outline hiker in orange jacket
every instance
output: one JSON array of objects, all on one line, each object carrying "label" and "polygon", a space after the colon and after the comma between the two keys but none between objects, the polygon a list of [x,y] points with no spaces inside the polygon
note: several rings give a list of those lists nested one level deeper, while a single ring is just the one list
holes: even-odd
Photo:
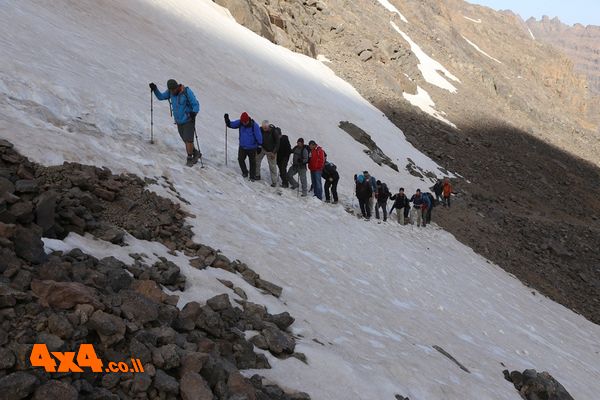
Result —
[{"label": "hiker in orange jacket", "polygon": [[450,207],[451,203],[451,200],[450,200],[452,192],[452,186],[449,180],[450,179],[446,177],[444,180],[442,193],[443,195],[443,205],[449,207]]}]

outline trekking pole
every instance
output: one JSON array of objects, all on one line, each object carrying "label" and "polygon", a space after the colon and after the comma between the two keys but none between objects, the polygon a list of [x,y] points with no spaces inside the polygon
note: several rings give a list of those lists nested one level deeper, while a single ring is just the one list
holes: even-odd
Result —
[{"label": "trekking pole", "polygon": [[225,164],[227,167],[228,163],[228,128],[226,124],[225,126]]},{"label": "trekking pole", "polygon": [[150,94],[151,112],[151,138],[150,143],[153,144],[154,144],[153,135],[153,92],[151,88],[150,90]]},{"label": "trekking pole", "polygon": [[199,142],[196,131],[196,127],[194,125],[194,133],[199,154],[199,160],[201,164],[201,168],[204,168],[202,157],[202,154],[200,150]]}]

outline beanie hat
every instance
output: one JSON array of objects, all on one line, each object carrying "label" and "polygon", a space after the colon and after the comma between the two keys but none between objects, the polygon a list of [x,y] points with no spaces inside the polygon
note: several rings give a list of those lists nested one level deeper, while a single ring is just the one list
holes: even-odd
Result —
[{"label": "beanie hat", "polygon": [[247,112],[243,112],[240,117],[240,120],[242,124],[247,124],[250,120],[250,118]]},{"label": "beanie hat", "polygon": [[363,183],[365,178],[363,175],[359,175],[357,179],[359,183]]},{"label": "beanie hat", "polygon": [[169,79],[167,82],[167,88],[170,90],[176,90],[179,85],[177,81],[173,79]]},{"label": "beanie hat", "polygon": [[314,140],[310,140],[309,143],[309,145],[316,145],[316,142]]},{"label": "beanie hat", "polygon": [[296,141],[299,142],[300,142],[304,144],[304,139],[302,138],[300,138]]}]

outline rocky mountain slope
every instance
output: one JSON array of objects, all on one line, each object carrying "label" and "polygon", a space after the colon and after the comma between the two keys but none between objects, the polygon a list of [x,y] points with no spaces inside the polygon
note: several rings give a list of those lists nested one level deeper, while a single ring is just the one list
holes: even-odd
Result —
[{"label": "rocky mountain slope", "polygon": [[[253,21],[271,21],[265,26],[273,32],[272,40],[290,48],[317,57],[350,82],[402,130],[413,145],[425,152],[449,170],[456,171],[467,179],[456,180],[459,193],[457,207],[451,212],[437,212],[439,222],[461,240],[535,288],[597,322],[600,291],[600,282],[597,278],[600,257],[597,250],[600,225],[595,215],[600,214],[599,157],[600,140],[587,116],[593,109],[584,78],[575,73],[572,61],[555,49],[534,39],[521,19],[511,12],[502,13],[461,1],[303,1],[216,0],[231,9],[233,16],[242,22],[251,18],[243,4],[252,4],[251,13],[263,16]],[[583,199],[584,208],[574,207],[572,199]],[[247,25],[258,32],[257,26]]]},{"label": "rocky mountain slope", "polygon": [[[572,62],[560,52],[533,39],[520,18],[512,13],[502,13],[459,0],[399,1],[367,1],[349,2],[340,0],[312,1],[215,0],[229,9],[240,23],[278,44],[323,60],[339,75],[353,84],[363,96],[376,105],[387,103],[403,109],[415,104],[461,128],[494,121],[508,122],[520,129],[596,164],[600,164],[598,137],[594,134],[598,126],[589,120],[588,113],[591,106],[585,79],[574,72]],[[438,83],[444,80],[451,82],[453,87]]]},{"label": "rocky mountain slope", "polygon": [[[112,255],[98,259],[78,249],[46,253],[42,239],[63,238],[70,232],[87,233],[118,246],[127,246],[124,239],[127,231],[138,239],[158,243],[166,249],[183,251],[194,259],[193,267],[202,270],[211,267],[239,274],[250,284],[278,297],[282,289],[262,279],[244,263],[230,260],[218,251],[193,241],[191,229],[185,222],[186,214],[178,205],[147,190],[150,183],[132,175],[114,175],[108,170],[71,163],[47,168],[31,162],[17,153],[9,142],[0,140],[0,305],[0,389],[3,399],[125,399],[136,398],[159,399],[228,399],[233,398],[287,400],[309,400],[306,393],[288,393],[257,375],[245,379],[239,370],[271,368],[266,356],[253,351],[254,345],[281,358],[296,357],[305,360],[304,354],[294,353],[295,339],[287,330],[295,320],[288,312],[271,315],[264,306],[247,301],[246,292],[229,281],[222,280],[223,292],[202,304],[193,301],[178,309],[179,296],[166,293],[185,290],[186,278],[174,262],[147,252],[133,255],[129,266]],[[105,370],[81,373],[51,373],[30,365],[33,343],[45,344],[49,351],[76,351],[81,343],[93,343],[99,358],[105,362],[130,362],[132,356],[138,358],[144,370],[119,374]],[[249,342],[241,332],[250,329],[258,332]],[[232,305],[228,294],[238,297]]]},{"label": "rocky mountain slope", "polygon": [[571,26],[561,22],[559,18],[551,18],[545,16],[538,20],[532,17],[526,21],[527,25],[531,30],[534,36],[538,39],[545,41],[559,48],[572,59],[578,71],[586,74],[590,83],[589,88],[596,94],[600,94],[600,26],[576,24]]},{"label": "rocky mountain slope", "polygon": [[[600,27],[591,25],[585,26],[581,24],[576,24],[572,26],[563,23],[557,18],[551,19],[545,15],[540,21],[530,17],[526,22],[528,27],[536,38],[552,45],[558,48],[566,54],[573,62],[577,71],[586,75],[588,80],[590,91],[596,96],[600,96]],[[600,121],[600,113],[596,107],[590,110],[591,113],[590,117],[595,119],[595,121]]]}]

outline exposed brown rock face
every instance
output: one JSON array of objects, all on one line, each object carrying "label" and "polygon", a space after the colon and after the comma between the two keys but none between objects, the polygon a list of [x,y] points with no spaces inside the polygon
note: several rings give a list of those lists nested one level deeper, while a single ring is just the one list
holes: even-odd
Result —
[{"label": "exposed brown rock face", "polygon": [[[600,144],[596,134],[597,124],[589,120],[592,100],[588,94],[586,79],[574,71],[572,61],[562,53],[538,40],[533,40],[521,18],[509,12],[499,12],[459,0],[422,0],[391,1],[409,22],[404,22],[400,16],[389,11],[376,1],[355,1],[333,0],[325,1],[241,0],[218,0],[220,4],[235,2],[234,11],[243,8],[240,3],[267,10],[269,21],[250,12],[234,18],[257,33],[270,30],[275,33],[274,39],[269,35],[263,35],[278,44],[308,55],[322,54],[332,61],[328,65],[340,76],[353,84],[362,95],[374,104],[393,103],[405,110],[420,111],[406,101],[403,94],[415,94],[417,85],[427,91],[435,102],[437,110],[447,113],[447,118],[459,127],[472,126],[489,119],[504,121],[598,165],[600,161]],[[391,20],[428,55],[446,67],[461,82],[452,82],[459,91],[455,94],[426,82],[418,68],[419,61],[407,41],[391,27]],[[469,41],[500,62],[495,61],[475,49]],[[256,27],[256,21],[263,21],[264,26]]]},{"label": "exposed brown rock face", "polygon": [[[564,52],[573,62],[577,71],[587,76],[589,89],[592,95],[596,96],[600,96],[600,26],[585,26],[578,24],[571,26],[564,24],[557,18],[551,19],[545,15],[540,21],[531,18],[525,22],[536,38],[552,45]],[[600,111],[596,108],[591,110],[590,116],[596,123],[600,122]]]}]

